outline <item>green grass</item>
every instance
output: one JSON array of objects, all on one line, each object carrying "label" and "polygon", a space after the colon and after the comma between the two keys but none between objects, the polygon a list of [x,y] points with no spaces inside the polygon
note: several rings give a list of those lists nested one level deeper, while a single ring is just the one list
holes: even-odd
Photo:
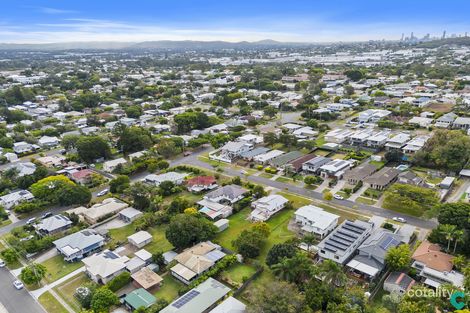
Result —
[{"label": "green grass", "polygon": [[45,279],[48,283],[55,281],[60,278],[61,278],[79,268],[85,265],[81,262],[67,262],[63,260],[63,256],[57,255],[41,263],[43,265],[46,267],[47,271]]},{"label": "green grass", "polygon": [[236,239],[241,232],[246,229],[250,227],[251,222],[246,219],[252,210],[248,207],[239,212],[234,214],[229,217],[229,227],[225,230],[217,234],[215,241],[224,247],[230,249],[234,249],[231,242]]},{"label": "green grass", "polygon": [[358,197],[355,201],[358,203],[370,205],[372,205],[376,203],[376,201],[369,198],[362,197]]},{"label": "green grass", "polygon": [[222,168],[226,166],[227,164],[223,162],[219,161],[211,160],[209,157],[201,155],[199,157],[198,155],[198,160],[202,161],[214,167],[220,167]]},{"label": "green grass", "polygon": [[264,178],[271,179],[274,175],[267,173],[261,173],[259,176]]},{"label": "green grass", "polygon": [[177,281],[169,272],[167,274],[163,276],[163,281],[161,286],[158,291],[154,293],[155,297],[157,297],[157,299],[161,299],[162,298],[169,302],[172,302],[178,295],[178,290],[184,286],[181,282]]},{"label": "green grass", "polygon": [[293,183],[293,180],[289,178],[281,176],[275,179],[275,180],[279,182],[286,183]]},{"label": "green grass", "polygon": [[370,161],[369,163],[375,166],[379,169],[381,169],[384,165],[385,167],[385,162],[381,161]]},{"label": "green grass", "polygon": [[324,134],[320,134],[322,135],[319,135],[315,141],[317,147],[319,147],[323,146],[326,142]]},{"label": "green grass", "polygon": [[310,204],[311,204],[312,201],[307,198],[290,193],[282,192],[278,192],[277,194],[282,196],[289,200],[291,203],[292,201],[293,206],[297,208],[303,206]]},{"label": "green grass", "polygon": [[376,199],[380,198],[383,193],[383,191],[378,190],[371,188],[367,188],[363,193],[364,196],[369,197],[375,199]]},{"label": "green grass", "polygon": [[239,285],[243,284],[244,279],[251,277],[256,271],[255,267],[251,266],[247,264],[236,263],[227,270],[226,270],[222,273],[221,274],[222,279],[232,283],[234,285]]},{"label": "green grass", "polygon": [[336,192],[336,194],[341,196],[345,199],[348,199],[350,195],[343,191],[340,191]]},{"label": "green grass", "polygon": [[56,293],[71,307],[77,312],[78,312],[82,309],[80,304],[74,296],[75,292],[78,287],[83,286],[91,282],[85,273],[80,273],[59,285],[53,288]]},{"label": "green grass", "polygon": [[12,223],[13,222],[9,219],[5,219],[7,220],[2,220],[4,221],[0,222],[0,227],[3,227],[8,225]]},{"label": "green grass", "polygon": [[45,292],[45,293],[41,295],[38,299],[40,303],[48,313],[68,313],[68,312],[56,298],[49,292]]},{"label": "green grass", "polygon": [[287,240],[295,237],[295,234],[287,229],[288,224],[294,215],[295,210],[286,210],[284,209],[269,219],[266,223],[270,226],[271,232],[268,238],[266,243],[261,250],[259,258],[263,264],[264,264],[268,251],[276,244],[285,242]]},{"label": "green grass", "polygon": [[112,243],[123,243],[127,242],[127,237],[135,233],[135,227],[131,224],[118,228],[112,229],[109,230],[109,234]]},{"label": "green grass", "polygon": [[[146,230],[153,236],[153,241],[144,247],[148,251],[151,253],[161,252],[165,252],[172,249],[172,245],[168,242],[165,235],[166,227],[165,225],[159,225]],[[136,232],[135,227],[131,224],[118,228],[109,230],[109,235],[111,238],[111,244],[122,243],[127,243],[127,237],[135,233]]]}]

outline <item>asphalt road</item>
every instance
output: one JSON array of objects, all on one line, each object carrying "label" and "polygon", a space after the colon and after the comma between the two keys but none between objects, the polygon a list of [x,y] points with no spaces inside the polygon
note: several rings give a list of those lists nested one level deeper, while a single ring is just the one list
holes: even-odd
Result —
[{"label": "asphalt road", "polygon": [[15,279],[11,273],[5,268],[0,268],[0,301],[9,313],[45,313],[45,311],[39,303],[30,295],[26,289],[17,290],[13,285],[13,282]]}]

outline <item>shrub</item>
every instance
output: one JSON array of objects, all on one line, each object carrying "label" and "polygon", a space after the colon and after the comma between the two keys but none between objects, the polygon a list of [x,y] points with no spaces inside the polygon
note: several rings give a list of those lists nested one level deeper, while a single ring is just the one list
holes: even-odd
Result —
[{"label": "shrub", "polygon": [[107,283],[107,287],[112,291],[115,292],[127,285],[131,280],[131,275],[129,272],[125,271],[117,276]]}]

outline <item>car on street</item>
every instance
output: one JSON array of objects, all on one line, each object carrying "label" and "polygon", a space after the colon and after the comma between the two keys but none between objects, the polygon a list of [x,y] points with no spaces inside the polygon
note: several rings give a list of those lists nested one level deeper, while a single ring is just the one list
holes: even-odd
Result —
[{"label": "car on street", "polygon": [[333,197],[338,200],[343,200],[344,198],[344,197],[338,194],[334,194]]},{"label": "car on street", "polygon": [[53,215],[52,212],[48,212],[44,213],[41,217],[41,219],[44,219],[49,217]]},{"label": "car on street", "polygon": [[31,218],[27,220],[26,224],[29,225],[34,224],[36,222],[36,218]]},{"label": "car on street", "polygon": [[97,193],[97,196],[100,197],[105,195],[110,191],[107,189],[105,189]]},{"label": "car on street", "polygon": [[0,268],[1,268],[6,266],[6,264],[1,258],[0,260]]},{"label": "car on street", "polygon": [[13,283],[14,287],[19,290],[22,289],[23,289],[24,285],[23,284],[20,280],[15,280]]},{"label": "car on street", "polygon": [[398,222],[405,223],[407,222],[406,219],[405,219],[401,217],[393,217],[392,220]]}]

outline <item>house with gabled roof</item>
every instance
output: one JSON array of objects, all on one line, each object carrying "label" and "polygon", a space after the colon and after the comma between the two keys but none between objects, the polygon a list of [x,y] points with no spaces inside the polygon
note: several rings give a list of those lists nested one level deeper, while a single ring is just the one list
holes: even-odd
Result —
[{"label": "house with gabled roof", "polygon": [[233,184],[229,185],[226,185],[218,188],[218,189],[211,191],[204,195],[204,199],[214,202],[221,203],[228,203],[233,204],[244,198],[248,191],[248,190],[240,186]]},{"label": "house with gabled roof", "polygon": [[364,183],[365,182],[371,185],[371,188],[379,190],[383,190],[396,180],[396,179],[400,172],[399,170],[391,167],[385,167],[383,168],[364,179]]},{"label": "house with gabled roof", "polygon": [[289,201],[289,200],[282,196],[274,194],[275,195],[269,195],[256,200],[252,202],[253,211],[250,213],[249,218],[252,221],[260,222],[264,222],[271,218],[275,214],[283,209]]},{"label": "house with gabled roof", "polygon": [[57,214],[41,220],[39,223],[33,225],[37,233],[42,236],[56,234],[64,231],[68,229],[72,226],[72,221],[66,216],[61,214]]},{"label": "house with gabled roof", "polygon": [[103,246],[105,242],[105,238],[99,234],[96,230],[90,229],[85,229],[59,239],[53,242],[53,243],[60,254],[64,256],[64,260],[70,262],[82,259],[83,258],[98,250]]}]

